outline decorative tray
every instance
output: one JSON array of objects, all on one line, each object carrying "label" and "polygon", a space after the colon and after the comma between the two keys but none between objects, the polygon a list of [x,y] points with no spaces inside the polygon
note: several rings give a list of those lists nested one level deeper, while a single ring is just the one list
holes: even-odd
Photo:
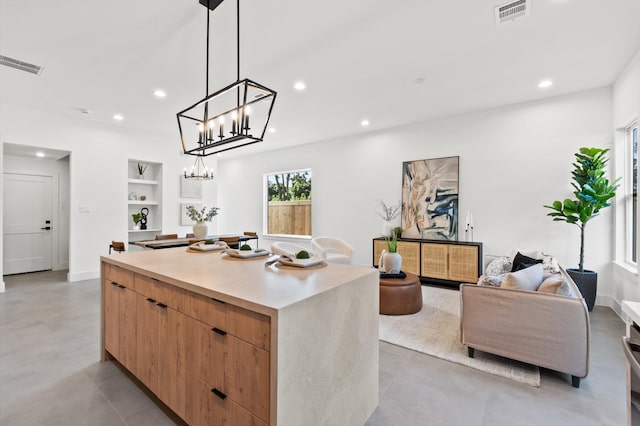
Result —
[{"label": "decorative tray", "polygon": [[264,256],[271,254],[265,249],[249,250],[227,249],[223,252],[232,257],[241,258],[245,259],[250,258]]},{"label": "decorative tray", "polygon": [[202,242],[195,243],[188,246],[188,249],[199,251],[208,251],[219,250],[223,249],[228,248],[227,244],[223,242],[222,243],[206,244],[202,240]]},{"label": "decorative tray", "polygon": [[284,265],[297,267],[304,268],[316,265],[323,263],[327,259],[320,257],[314,257],[307,259],[293,259],[289,257],[285,256],[281,256],[277,261],[279,263]]}]

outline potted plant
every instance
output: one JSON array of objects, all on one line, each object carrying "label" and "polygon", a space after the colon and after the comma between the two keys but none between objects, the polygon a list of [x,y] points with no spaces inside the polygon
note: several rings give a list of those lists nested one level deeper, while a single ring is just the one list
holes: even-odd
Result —
[{"label": "potted plant", "polygon": [[208,226],[204,223],[210,221],[218,214],[219,208],[215,207],[211,207],[207,212],[207,207],[204,207],[200,210],[198,210],[190,204],[186,209],[188,217],[197,223],[193,225],[194,238],[201,239],[207,235],[208,231]]},{"label": "potted plant", "polygon": [[401,255],[397,251],[397,233],[394,229],[391,237],[386,236],[385,238],[387,249],[382,251],[379,261],[379,268],[380,270],[390,274],[399,274],[401,270],[402,260]]},{"label": "potted plant", "polygon": [[578,226],[580,230],[580,244],[579,265],[577,269],[567,269],[568,273],[577,285],[586,301],[589,311],[593,310],[597,289],[597,272],[584,269],[584,253],[585,231],[587,223],[599,214],[602,209],[610,206],[609,200],[614,197],[618,184],[619,178],[611,182],[606,176],[605,167],[608,160],[606,155],[609,149],[591,148],[582,147],[576,155],[576,161],[572,173],[575,198],[562,201],[555,201],[550,205],[543,206],[552,210],[548,215],[552,217],[554,221],[562,221]]},{"label": "potted plant", "polygon": [[140,230],[140,226],[139,224],[141,220],[142,216],[141,213],[137,212],[139,213],[134,213],[132,214],[132,218],[134,223],[133,230]]},{"label": "potted plant", "polygon": [[378,205],[381,211],[376,213],[384,220],[382,235],[386,237],[391,236],[393,231],[394,227],[391,222],[399,215],[400,209],[400,204],[387,206],[382,200],[378,200]]},{"label": "potted plant", "polygon": [[144,179],[144,174],[148,166],[147,164],[143,164],[139,162],[138,161],[137,166],[138,174],[140,179]]}]

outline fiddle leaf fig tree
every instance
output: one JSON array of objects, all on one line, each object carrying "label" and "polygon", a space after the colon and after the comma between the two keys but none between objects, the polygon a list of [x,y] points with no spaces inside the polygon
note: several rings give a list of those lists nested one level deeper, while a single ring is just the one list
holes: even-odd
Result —
[{"label": "fiddle leaf fig tree", "polygon": [[576,159],[572,173],[575,199],[567,199],[563,201],[555,201],[550,205],[543,206],[552,210],[548,215],[552,217],[554,221],[563,221],[578,226],[580,230],[580,244],[579,271],[584,273],[584,241],[585,229],[588,222],[599,214],[602,209],[611,205],[609,200],[614,197],[620,177],[611,182],[606,176],[605,166],[608,160],[607,155],[608,149],[582,147],[575,155]]}]

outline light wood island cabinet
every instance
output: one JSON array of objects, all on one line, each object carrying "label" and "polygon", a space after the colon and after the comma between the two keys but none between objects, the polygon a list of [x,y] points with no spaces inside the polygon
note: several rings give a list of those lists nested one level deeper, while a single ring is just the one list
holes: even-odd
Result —
[{"label": "light wood island cabinet", "polygon": [[[102,314],[103,360],[115,359],[134,375],[169,408],[191,425],[267,425],[344,424],[358,419],[363,424],[377,405],[378,367],[377,316],[377,274],[368,268],[345,265],[325,265],[316,269],[264,267],[264,259],[244,261],[229,260],[217,253],[189,253],[183,247],[158,251],[128,253],[102,257],[103,295]],[[329,331],[332,326],[339,327],[346,340],[337,342]],[[348,372],[352,381],[339,379]]]}]

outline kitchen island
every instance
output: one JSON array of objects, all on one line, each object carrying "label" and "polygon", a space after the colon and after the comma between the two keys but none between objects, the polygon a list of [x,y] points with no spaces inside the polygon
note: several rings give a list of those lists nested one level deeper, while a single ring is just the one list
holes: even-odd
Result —
[{"label": "kitchen island", "polygon": [[366,267],[326,264],[303,268],[279,265],[265,266],[266,257],[239,260],[217,252],[192,252],[183,248],[102,256],[102,359],[115,359],[133,374],[165,404],[189,424],[272,425],[362,425],[378,405],[378,272]]}]

